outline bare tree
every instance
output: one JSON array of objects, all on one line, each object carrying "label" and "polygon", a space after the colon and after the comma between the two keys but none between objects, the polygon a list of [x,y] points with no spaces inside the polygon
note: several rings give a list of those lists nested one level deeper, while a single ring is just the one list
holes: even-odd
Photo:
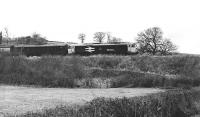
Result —
[{"label": "bare tree", "polygon": [[110,32],[108,32],[106,33],[107,37],[107,42],[111,42],[110,41],[112,37]]},{"label": "bare tree", "polygon": [[106,33],[107,37],[107,43],[116,43],[121,42],[122,39],[120,38],[115,37],[111,36],[111,33],[109,32]]},{"label": "bare tree", "polygon": [[152,28],[148,28],[148,29],[143,31],[138,34],[137,39],[138,51],[141,53],[146,53],[154,55],[159,53],[162,54],[170,53],[172,51],[176,50],[176,46],[168,39],[167,40],[163,39],[163,34],[162,30],[158,27],[154,27]]},{"label": "bare tree", "polygon": [[9,37],[8,28],[4,28],[6,36],[7,37]]},{"label": "bare tree", "polygon": [[8,44],[11,39],[9,36],[8,29],[9,28],[4,28],[5,32],[5,37],[7,44]]},{"label": "bare tree", "polygon": [[2,38],[2,32],[0,32],[0,44],[2,44],[2,40],[3,36]]},{"label": "bare tree", "polygon": [[122,39],[121,38],[113,37],[109,40],[108,39],[108,43],[116,43],[121,42]]},{"label": "bare tree", "polygon": [[169,53],[176,50],[177,50],[177,46],[174,45],[170,40],[171,39],[166,39],[162,41],[161,46],[159,46],[160,48],[159,47],[159,52],[163,55],[171,54]]},{"label": "bare tree", "polygon": [[106,33],[102,32],[96,32],[94,35],[94,41],[101,43],[102,43],[106,35]]},{"label": "bare tree", "polygon": [[78,37],[81,41],[81,43],[85,43],[84,42],[86,35],[82,33],[80,33]]},{"label": "bare tree", "polygon": [[42,45],[47,43],[48,41],[46,38],[41,36],[41,34],[34,32],[30,38],[29,39],[29,35],[27,39],[26,37],[27,44],[31,44]]}]

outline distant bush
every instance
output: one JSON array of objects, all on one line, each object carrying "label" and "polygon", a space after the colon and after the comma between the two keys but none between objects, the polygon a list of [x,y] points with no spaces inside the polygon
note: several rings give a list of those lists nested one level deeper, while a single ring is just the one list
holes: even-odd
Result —
[{"label": "distant bush", "polygon": [[73,106],[71,107],[61,106],[54,109],[45,110],[42,112],[35,113],[29,112],[23,115],[18,115],[21,117],[47,117],[51,116],[51,117],[55,116],[64,117],[188,117],[197,113],[197,108],[194,104],[194,96],[199,97],[199,92],[198,94],[195,92],[187,90],[171,90],[166,92],[157,94],[153,94],[149,96],[138,97],[128,98],[117,98],[113,99],[109,98],[98,98],[93,100],[85,105],[81,106]]}]

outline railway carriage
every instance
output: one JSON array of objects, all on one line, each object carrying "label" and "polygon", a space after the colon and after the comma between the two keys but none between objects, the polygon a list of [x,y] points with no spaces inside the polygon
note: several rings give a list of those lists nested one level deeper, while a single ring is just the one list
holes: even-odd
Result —
[{"label": "railway carriage", "polygon": [[23,45],[11,46],[11,50],[10,48],[11,53],[15,54],[19,54],[29,56],[35,56],[50,55],[67,55],[68,53],[68,46],[67,44],[63,44],[61,45]]}]

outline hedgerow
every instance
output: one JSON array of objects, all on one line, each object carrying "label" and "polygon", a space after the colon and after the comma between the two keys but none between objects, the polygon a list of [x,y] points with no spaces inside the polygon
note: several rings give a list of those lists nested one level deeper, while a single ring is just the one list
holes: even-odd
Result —
[{"label": "hedgerow", "polygon": [[138,97],[126,98],[127,97],[121,98],[114,98],[116,99],[108,98],[104,98],[100,97],[93,100],[82,106],[70,106],[72,107],[64,106],[59,106],[53,109],[43,110],[45,111],[39,112],[29,112],[25,114],[21,115],[15,115],[15,117],[69,117],[188,117],[192,115],[199,113],[197,107],[194,103],[194,99],[196,95],[198,98],[200,94],[197,92],[186,90],[171,90],[166,92],[155,94],[153,94],[149,96]]}]

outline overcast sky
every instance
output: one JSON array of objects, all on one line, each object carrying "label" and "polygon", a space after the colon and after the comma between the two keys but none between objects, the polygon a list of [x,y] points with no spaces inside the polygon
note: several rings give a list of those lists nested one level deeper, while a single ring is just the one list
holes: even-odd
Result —
[{"label": "overcast sky", "polygon": [[77,37],[79,33],[86,33],[86,42],[93,42],[93,34],[100,31],[105,32],[111,32],[112,35],[123,39],[123,41],[127,41],[134,42],[137,34],[147,28],[156,26],[161,28],[164,33],[164,37],[169,38],[179,47],[178,52],[200,54],[200,4],[199,0],[0,0],[0,30],[4,30],[5,26],[7,28],[10,36],[12,37],[25,36],[30,35],[35,32],[40,34],[45,37],[49,40],[55,41],[74,42],[80,42]]}]

